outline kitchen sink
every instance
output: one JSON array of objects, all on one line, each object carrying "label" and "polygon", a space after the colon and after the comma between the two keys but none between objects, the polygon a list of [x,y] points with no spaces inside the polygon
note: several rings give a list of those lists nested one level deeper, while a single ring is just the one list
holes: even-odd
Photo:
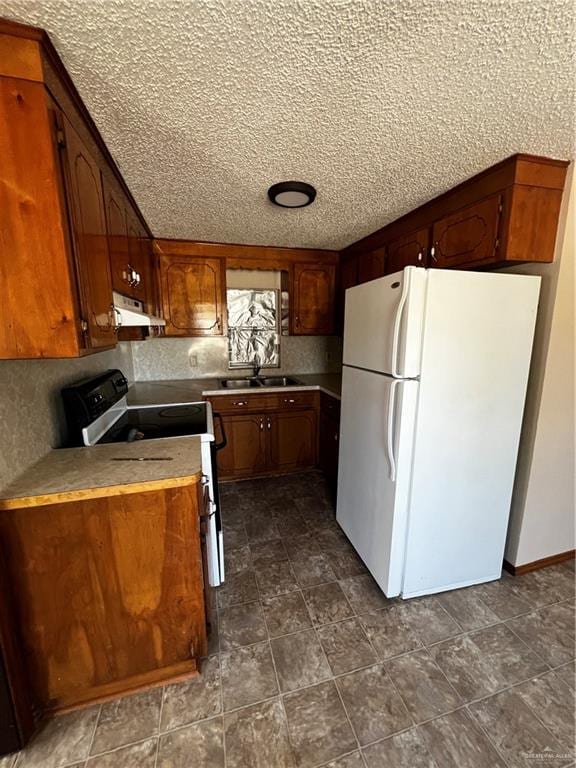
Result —
[{"label": "kitchen sink", "polygon": [[290,377],[279,377],[246,377],[234,379],[221,379],[220,384],[222,388],[237,389],[244,389],[264,387],[282,387],[297,386],[301,384],[300,380]]},{"label": "kitchen sink", "polygon": [[256,378],[250,377],[234,379],[220,379],[220,385],[224,388],[236,389],[253,388],[257,388],[261,386],[260,380]]},{"label": "kitchen sink", "polygon": [[300,385],[302,383],[296,379],[289,377],[263,377],[261,380],[261,385],[264,387],[283,387]]}]

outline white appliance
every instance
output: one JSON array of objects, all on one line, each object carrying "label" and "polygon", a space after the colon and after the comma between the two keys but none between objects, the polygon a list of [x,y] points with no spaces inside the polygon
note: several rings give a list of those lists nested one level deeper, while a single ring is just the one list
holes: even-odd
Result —
[{"label": "white appliance", "polygon": [[501,572],[540,289],[540,277],[408,267],[403,271],[350,289],[346,291],[341,424],[337,508],[337,520],[386,596],[408,598],[498,579]]},{"label": "white appliance", "polygon": [[144,304],[140,301],[123,295],[113,290],[113,307],[116,325],[118,329],[122,327],[161,327],[166,325],[166,321],[162,318],[144,313]]}]

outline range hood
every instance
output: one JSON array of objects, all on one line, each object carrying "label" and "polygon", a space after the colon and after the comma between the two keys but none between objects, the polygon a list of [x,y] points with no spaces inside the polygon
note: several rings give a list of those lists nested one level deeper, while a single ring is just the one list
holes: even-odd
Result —
[{"label": "range hood", "polygon": [[152,327],[165,326],[166,323],[164,319],[153,315],[149,315],[144,312],[144,307],[143,303],[137,300],[123,295],[114,291],[113,298],[114,313],[118,327]]}]

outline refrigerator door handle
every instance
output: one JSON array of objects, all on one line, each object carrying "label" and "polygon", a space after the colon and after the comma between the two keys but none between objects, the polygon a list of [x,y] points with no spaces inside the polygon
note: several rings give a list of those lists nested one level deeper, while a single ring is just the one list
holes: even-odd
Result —
[{"label": "refrigerator door handle", "polygon": [[410,274],[409,270],[405,270],[403,274],[403,280],[401,296],[396,311],[393,329],[392,356],[392,362],[391,368],[393,377],[402,377],[402,373],[398,369],[398,359],[400,339],[401,322],[404,308],[407,300],[409,287]]},{"label": "refrigerator door handle", "polygon": [[395,419],[396,401],[396,388],[401,382],[397,380],[393,380],[390,386],[390,395],[388,404],[387,425],[387,453],[390,469],[389,476],[394,483],[396,479],[396,460],[394,452]]}]

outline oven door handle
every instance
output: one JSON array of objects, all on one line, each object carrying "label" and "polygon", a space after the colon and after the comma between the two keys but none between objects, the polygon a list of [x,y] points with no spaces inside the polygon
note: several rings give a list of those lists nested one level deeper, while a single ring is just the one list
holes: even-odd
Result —
[{"label": "oven door handle", "polygon": [[218,443],[215,443],[213,447],[215,451],[219,451],[223,449],[227,446],[227,439],[223,419],[221,414],[214,412],[212,417],[219,422],[222,440]]}]

